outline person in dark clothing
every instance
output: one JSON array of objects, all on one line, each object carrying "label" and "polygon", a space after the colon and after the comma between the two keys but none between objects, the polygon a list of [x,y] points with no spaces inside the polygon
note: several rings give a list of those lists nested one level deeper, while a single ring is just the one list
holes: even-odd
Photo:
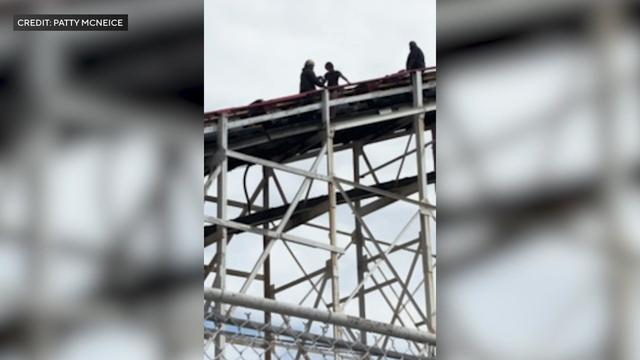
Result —
[{"label": "person in dark clothing", "polygon": [[315,63],[311,60],[307,60],[302,70],[300,77],[300,93],[302,93],[315,90],[317,85],[319,87],[323,87],[323,79],[317,77],[314,71],[314,67]]},{"label": "person in dark clothing", "polygon": [[425,64],[424,55],[421,49],[417,45],[414,40],[409,43],[410,51],[406,63],[406,70],[412,70],[425,68]]},{"label": "person in dark clothing", "polygon": [[328,87],[338,86],[339,80],[341,78],[347,82],[349,84],[350,84],[349,80],[339,71],[334,69],[334,65],[330,62],[325,63],[325,68],[327,71],[324,76],[325,81],[326,79],[327,85]]}]

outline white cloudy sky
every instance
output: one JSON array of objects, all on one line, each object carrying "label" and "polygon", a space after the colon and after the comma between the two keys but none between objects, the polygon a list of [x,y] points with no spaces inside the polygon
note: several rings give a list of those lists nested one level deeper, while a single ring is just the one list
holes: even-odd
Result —
[{"label": "white cloudy sky", "polygon": [[309,58],[316,60],[316,72],[322,71],[325,61],[331,61],[353,81],[373,78],[396,72],[404,67],[409,41],[414,40],[424,49],[427,65],[435,65],[435,58],[436,0],[405,0],[398,2],[383,0],[351,1],[337,0],[315,1],[280,0],[245,0],[241,1],[223,0],[205,0],[205,111],[246,104],[258,99],[267,99],[296,93],[298,89],[299,73],[305,60]]}]

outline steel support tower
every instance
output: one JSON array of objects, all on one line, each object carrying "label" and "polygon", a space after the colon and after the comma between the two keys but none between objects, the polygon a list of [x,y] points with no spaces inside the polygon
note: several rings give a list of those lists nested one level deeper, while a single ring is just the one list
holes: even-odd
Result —
[{"label": "steel support tower", "polygon": [[204,357],[213,359],[254,358],[376,358],[381,357],[415,359],[436,358],[435,205],[435,69],[430,68],[362,82],[205,114],[204,299]]}]

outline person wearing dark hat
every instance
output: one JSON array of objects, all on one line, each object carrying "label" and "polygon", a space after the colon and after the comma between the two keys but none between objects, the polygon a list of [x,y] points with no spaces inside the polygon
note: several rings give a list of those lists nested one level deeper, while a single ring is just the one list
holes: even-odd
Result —
[{"label": "person wearing dark hat", "polygon": [[311,60],[307,60],[305,63],[300,76],[300,93],[316,90],[316,86],[323,87],[324,79],[317,77],[314,71],[314,67],[315,63]]},{"label": "person wearing dark hat", "polygon": [[407,58],[406,65],[406,70],[412,70],[421,69],[425,68],[425,64],[424,55],[421,49],[417,45],[415,41],[411,41],[409,44],[410,52]]}]

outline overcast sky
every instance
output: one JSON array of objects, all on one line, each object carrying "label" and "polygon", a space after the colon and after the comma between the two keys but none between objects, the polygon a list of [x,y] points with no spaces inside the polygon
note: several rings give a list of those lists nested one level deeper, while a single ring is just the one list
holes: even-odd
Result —
[{"label": "overcast sky", "polygon": [[305,60],[310,58],[316,62],[316,73],[321,74],[325,61],[332,61],[350,80],[355,81],[383,76],[403,69],[408,51],[408,41],[415,40],[425,53],[427,65],[435,65],[435,40],[436,18],[435,0],[404,0],[400,3],[386,0],[349,1],[339,0],[311,1],[283,0],[245,0],[241,1],[221,0],[206,0],[205,5],[205,111],[247,104],[257,99],[268,99],[293,94],[298,91],[300,71]]}]

